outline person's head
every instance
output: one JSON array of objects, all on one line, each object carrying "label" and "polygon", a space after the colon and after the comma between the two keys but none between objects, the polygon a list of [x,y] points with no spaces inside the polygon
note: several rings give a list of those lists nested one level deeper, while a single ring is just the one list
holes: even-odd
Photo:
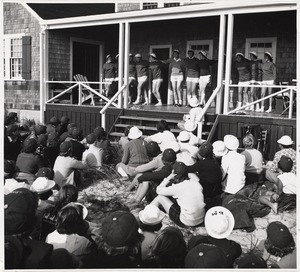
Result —
[{"label": "person's head", "polygon": [[129,55],[129,61],[132,61],[133,59],[133,54],[131,52]]},{"label": "person's head", "polygon": [[59,134],[55,131],[53,131],[49,133],[48,136],[47,141],[47,145],[50,147],[57,147],[59,142],[58,135]]},{"label": "person's head", "polygon": [[195,53],[194,54],[194,50],[190,49],[188,51],[188,56],[189,58],[193,58]]},{"label": "person's head", "polygon": [[106,57],[106,61],[107,63],[111,63],[112,59],[112,57],[109,53]]},{"label": "person's head", "polygon": [[131,127],[133,128],[130,128],[128,136],[129,139],[132,140],[140,138],[142,135],[143,134],[141,130],[139,130],[139,128],[135,126]]},{"label": "person's head", "polygon": [[239,143],[238,138],[233,135],[225,135],[224,138],[224,143],[227,149],[231,151],[236,151],[238,149]]},{"label": "person's head", "polygon": [[186,120],[184,124],[184,129],[189,132],[192,132],[197,128],[197,124],[191,120]]},{"label": "person's head", "polygon": [[29,138],[24,141],[23,150],[24,153],[34,153],[36,150],[38,146],[37,141],[33,138]]},{"label": "person's head", "polygon": [[178,59],[179,58],[179,54],[180,54],[179,50],[175,49],[173,52],[173,58]]},{"label": "person's head", "polygon": [[39,136],[41,134],[45,134],[47,131],[47,127],[43,125],[39,124],[35,126],[34,129],[36,136]]},{"label": "person's head", "polygon": [[33,183],[31,186],[31,190],[39,195],[39,197],[41,200],[45,200],[49,198],[52,194],[52,189],[55,185],[55,182],[44,177],[38,177]]},{"label": "person's head", "polygon": [[105,131],[103,127],[98,126],[98,128],[97,126],[94,130],[94,134],[97,136],[97,140],[99,140],[105,135]]},{"label": "person's head", "polygon": [[237,62],[241,62],[244,58],[244,54],[240,53],[236,53],[236,60]]},{"label": "person's head", "polygon": [[190,134],[186,131],[181,131],[177,137],[177,140],[181,142],[182,143],[188,143],[190,139]]},{"label": "person's head", "polygon": [[135,56],[135,60],[138,64],[140,62],[142,57],[140,53],[139,53],[135,54],[134,58]]},{"label": "person's head", "polygon": [[185,177],[185,179],[188,175],[188,169],[186,165],[182,162],[175,162],[172,167],[174,171],[174,174],[181,177]]},{"label": "person's head", "polygon": [[245,149],[252,149],[254,146],[256,142],[256,141],[253,135],[251,134],[247,134],[243,139],[243,145]]},{"label": "person's head", "polygon": [[170,130],[168,126],[168,122],[167,124],[166,120],[161,120],[158,122],[156,127],[158,132],[162,132],[166,130],[168,131]]},{"label": "person's head", "polygon": [[257,59],[258,57],[256,52],[253,51],[249,53],[250,59],[252,61]]},{"label": "person's head", "polygon": [[198,151],[198,152],[202,159],[203,158],[208,159],[213,157],[213,147],[211,143],[206,141],[202,144],[201,145]]},{"label": "person's head", "polygon": [[207,51],[203,50],[201,50],[200,49],[199,54],[200,59],[207,59]]},{"label": "person's head", "polygon": [[43,168],[39,168],[38,173],[37,171],[36,176],[37,178],[41,177],[44,177],[50,180],[53,180],[54,176],[54,171],[49,167],[41,167]]},{"label": "person's head", "polygon": [[124,131],[124,136],[127,137],[128,137],[129,132],[132,127],[133,126],[127,126]]},{"label": "person's head", "polygon": [[4,217],[5,223],[4,225],[5,235],[19,235],[24,236],[28,235],[33,229],[36,222],[36,211],[38,204],[38,195],[35,193],[25,188],[19,188],[4,196]]},{"label": "person's head", "polygon": [[228,151],[223,141],[219,140],[213,143],[213,154],[218,158],[222,157],[227,154]]},{"label": "person's head", "polygon": [[78,190],[75,186],[70,184],[67,184],[62,187],[61,188],[59,192],[59,201],[61,202],[68,203],[72,202],[76,202],[78,198]]},{"label": "person's head", "polygon": [[12,177],[15,172],[15,162],[12,160],[8,160],[4,159],[4,178],[8,178]]},{"label": "person's head", "polygon": [[92,145],[96,142],[97,138],[96,134],[93,133],[89,134],[86,138],[86,140],[87,144]]},{"label": "person's head", "polygon": [[148,157],[153,158],[157,156],[161,153],[161,150],[157,142],[151,141],[147,143],[146,144],[146,150]]},{"label": "person's head", "polygon": [[15,123],[18,122],[18,116],[16,112],[11,112],[6,116],[5,121],[5,125],[10,125]]},{"label": "person's head", "polygon": [[64,125],[70,124],[69,123],[70,120],[68,116],[62,116],[60,120],[60,122],[63,126]]},{"label": "person's head", "polygon": [[294,162],[293,161],[291,158],[283,155],[280,159],[278,163],[278,168],[283,172],[289,173],[292,170]]},{"label": "person's head", "polygon": [[270,223],[267,227],[267,238],[264,243],[266,251],[272,255],[274,255],[278,257],[282,257],[288,254],[293,252],[295,248],[295,244],[294,239],[287,226],[278,221],[277,221]]},{"label": "person's head", "polygon": [[293,144],[293,142],[290,136],[286,135],[282,136],[277,142],[279,145],[280,149],[291,148]]},{"label": "person's head", "polygon": [[173,149],[169,148],[165,150],[164,151],[162,156],[162,160],[165,165],[173,165],[176,160],[176,153]]},{"label": "person's head", "polygon": [[50,124],[54,126],[57,126],[59,123],[59,121],[56,116],[54,116],[50,119],[49,124]]},{"label": "person's head", "polygon": [[46,147],[47,145],[48,135],[46,134],[40,134],[38,137],[37,141],[38,145],[43,146],[41,147]]},{"label": "person's head", "polygon": [[244,257],[239,258],[236,264],[235,268],[253,268],[251,269],[260,268],[267,268],[267,264],[265,260],[260,256],[256,254],[252,253],[248,253],[243,256]]},{"label": "person's head", "polygon": [[269,52],[265,52],[264,54],[264,58],[266,62],[273,62],[273,57],[271,53]]},{"label": "person's head", "polygon": [[187,247],[183,237],[182,232],[178,228],[174,227],[167,227],[161,231],[153,242],[152,247],[150,253],[152,257],[159,263],[162,268],[178,268],[183,267],[184,259],[186,255]]},{"label": "person's head", "polygon": [[78,205],[69,205],[73,203],[70,203],[70,204],[63,207],[58,213],[56,225],[56,229],[58,233],[63,234],[83,234],[87,231],[87,226],[86,222],[83,217],[84,217],[82,208]]},{"label": "person's head", "polygon": [[165,216],[165,215],[157,206],[150,204],[146,206],[145,206],[144,210],[140,211],[139,214],[139,226],[141,230],[146,231],[158,231],[162,226],[162,221]]},{"label": "person's head", "polygon": [[79,268],[79,261],[77,261],[69,251],[64,248],[58,248],[54,250],[53,251],[50,258],[51,268],[52,269],[66,269]]},{"label": "person's head", "polygon": [[72,130],[70,129],[78,126],[74,123],[69,123],[67,126],[67,130],[69,135],[71,135]]},{"label": "person's head", "polygon": [[64,142],[60,144],[60,156],[62,156],[66,157],[71,155],[71,152],[72,146],[71,142],[67,141],[68,142]]},{"label": "person's head", "polygon": [[71,135],[72,139],[77,140],[81,139],[82,135],[82,129],[81,129],[77,127],[72,129],[72,133]]},{"label": "person's head", "polygon": [[151,61],[152,62],[157,60],[157,57],[155,53],[151,53],[149,56],[149,61]]}]

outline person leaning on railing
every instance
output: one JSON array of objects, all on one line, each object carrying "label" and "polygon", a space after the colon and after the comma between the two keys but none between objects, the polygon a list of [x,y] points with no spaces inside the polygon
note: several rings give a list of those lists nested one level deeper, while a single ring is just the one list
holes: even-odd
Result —
[{"label": "person leaning on railing", "polygon": [[[112,57],[109,53],[106,57],[106,61],[103,65],[103,80],[108,83],[112,83],[114,81],[115,75],[115,66],[112,62]],[[111,92],[112,84],[105,84],[105,96],[108,96]]]}]

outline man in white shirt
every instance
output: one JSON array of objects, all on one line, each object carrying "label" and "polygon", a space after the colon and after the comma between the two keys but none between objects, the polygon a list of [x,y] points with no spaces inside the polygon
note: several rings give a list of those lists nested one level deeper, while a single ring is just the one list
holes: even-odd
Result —
[{"label": "man in white shirt", "polygon": [[100,170],[102,165],[103,155],[104,152],[102,148],[97,147],[95,144],[97,137],[94,133],[90,134],[86,137],[86,140],[88,148],[87,150],[83,152],[82,161],[90,167],[95,169]]}]

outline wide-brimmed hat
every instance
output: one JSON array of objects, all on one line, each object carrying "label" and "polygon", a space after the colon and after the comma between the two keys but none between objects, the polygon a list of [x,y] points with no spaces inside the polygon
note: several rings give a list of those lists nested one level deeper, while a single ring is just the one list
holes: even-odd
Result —
[{"label": "wide-brimmed hat", "polygon": [[288,146],[293,144],[293,142],[290,136],[286,135],[282,136],[277,142],[277,143]]},{"label": "wide-brimmed hat", "polygon": [[185,268],[228,268],[228,264],[225,252],[219,247],[215,245],[211,244],[209,244],[201,243],[196,246],[190,250],[187,254],[185,258]]},{"label": "wide-brimmed hat", "polygon": [[106,59],[113,57],[110,55],[112,54],[108,54],[106,57]]},{"label": "wide-brimmed hat", "polygon": [[270,223],[267,228],[267,237],[271,242],[273,245],[274,246],[280,249],[287,247],[292,244],[294,240],[292,235],[287,226],[278,221],[277,221]]},{"label": "wide-brimmed hat", "polygon": [[155,53],[152,53],[149,55],[155,59],[157,59],[157,57]]},{"label": "wide-brimmed hat", "polygon": [[138,127],[135,126],[133,127],[129,130],[128,138],[134,140],[132,139],[136,139],[142,136],[143,133],[142,132]]},{"label": "wide-brimmed hat", "polygon": [[180,51],[178,49],[174,49],[173,52],[173,53],[177,53],[180,54]]},{"label": "wide-brimmed hat", "polygon": [[55,185],[55,182],[52,180],[50,180],[45,177],[39,177],[32,183],[31,188],[31,190],[39,194],[42,194],[46,192],[51,190]]},{"label": "wide-brimmed hat", "polygon": [[215,156],[220,157],[225,156],[223,155],[227,154],[228,150],[226,147],[224,142],[220,140],[218,141],[216,141],[212,144],[213,148],[213,152]]},{"label": "wide-brimmed hat", "polygon": [[291,158],[283,155],[280,159],[278,163],[278,168],[282,170],[284,172],[290,172],[292,170],[294,162],[293,161]]},{"label": "wide-brimmed hat", "polygon": [[139,234],[138,229],[139,227],[137,221],[134,216],[134,215],[129,212],[125,211],[117,211],[112,213],[103,220],[102,227],[102,236],[104,240],[109,246],[116,247],[121,247],[126,246],[133,242]]},{"label": "wide-brimmed hat", "polygon": [[188,52],[189,53],[190,52],[194,53],[196,52],[192,49],[188,49],[187,53]]},{"label": "wide-brimmed hat", "polygon": [[269,52],[265,52],[264,55],[266,55],[270,57],[272,60],[273,58],[273,57],[271,53]]},{"label": "wide-brimmed hat", "polygon": [[258,56],[256,52],[252,51],[253,52],[248,53],[256,57],[257,59]]},{"label": "wide-brimmed hat", "polygon": [[161,151],[163,152],[167,149],[172,149],[175,153],[179,152],[180,148],[180,144],[176,141],[164,141],[160,146]]},{"label": "wide-brimmed hat", "polygon": [[151,141],[150,142],[146,144],[146,148],[147,154],[149,157],[155,157],[161,153],[161,150],[157,142]]},{"label": "wide-brimmed hat", "polygon": [[190,98],[188,102],[190,106],[194,108],[194,107],[198,107],[200,104],[199,100],[194,96],[195,97]]},{"label": "wide-brimmed hat", "polygon": [[84,220],[87,216],[88,214],[88,211],[86,207],[82,204],[78,202],[72,202],[68,203],[65,207],[70,206],[79,206],[82,210],[82,216]]},{"label": "wide-brimmed hat", "polygon": [[140,211],[139,214],[139,218],[142,223],[148,225],[155,225],[161,223],[164,217],[165,217],[165,213],[160,210],[157,206],[150,204],[146,206],[145,206],[144,210]]},{"label": "wide-brimmed hat", "polygon": [[218,239],[222,239],[228,237],[231,233],[234,227],[235,223],[235,222],[234,218],[232,214],[227,208],[220,206],[216,206],[214,207],[209,209],[206,214],[205,217],[205,227],[207,231],[208,235],[209,235],[214,238]]},{"label": "wide-brimmed hat", "polygon": [[190,134],[186,131],[181,131],[177,137],[177,141],[178,140],[182,142],[189,141],[190,139]]},{"label": "wide-brimmed hat", "polygon": [[174,150],[170,148],[165,150],[164,151],[162,156],[162,160],[165,162],[169,162],[171,163],[176,161],[176,154]]},{"label": "wide-brimmed hat", "polygon": [[237,268],[267,268],[267,264],[265,260],[261,257],[257,255],[252,253],[248,253],[242,257],[237,261]]},{"label": "wide-brimmed hat", "polygon": [[131,53],[129,53],[129,57],[133,57],[133,54]]},{"label": "wide-brimmed hat", "polygon": [[207,58],[207,51],[201,50],[198,52],[202,55],[206,58]]},{"label": "wide-brimmed hat", "polygon": [[139,53],[137,53],[137,55],[136,53],[134,57],[137,58],[141,58],[141,54]]},{"label": "wide-brimmed hat", "polygon": [[236,57],[238,56],[242,56],[240,57],[244,58],[244,54],[239,52],[237,54],[236,52]]},{"label": "wide-brimmed hat", "polygon": [[198,151],[201,156],[205,158],[213,154],[213,147],[211,143],[206,141],[207,142],[202,143]]},{"label": "wide-brimmed hat", "polygon": [[224,143],[227,149],[232,150],[237,150],[238,146],[239,146],[239,142],[237,138],[233,135],[225,135],[224,138]]},{"label": "wide-brimmed hat", "polygon": [[197,127],[197,124],[194,122],[190,120],[186,120],[184,124],[184,129],[189,132],[193,132]]}]

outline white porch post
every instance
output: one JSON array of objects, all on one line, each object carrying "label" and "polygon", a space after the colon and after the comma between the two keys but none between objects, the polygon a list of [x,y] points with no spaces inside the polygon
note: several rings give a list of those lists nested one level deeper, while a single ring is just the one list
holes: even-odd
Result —
[{"label": "white porch post", "polygon": [[[118,78],[119,76],[118,83],[118,90],[120,90],[123,84],[124,66],[123,67],[124,61],[123,63],[124,57],[124,23],[119,23],[119,49],[118,68]],[[122,108],[122,98],[123,94],[121,93],[118,98],[118,107],[121,108]]]},{"label": "white porch post", "polygon": [[234,19],[234,15],[232,14],[228,14],[227,34],[227,39],[226,58],[225,78],[224,97],[224,102],[223,113],[226,114],[228,113],[229,92],[229,88],[231,73],[232,52],[233,37]]},{"label": "white porch post", "polygon": [[[219,42],[218,61],[218,67],[217,82],[217,86],[221,86],[223,82],[224,66],[224,60],[225,42],[225,38],[226,22],[226,18],[224,14],[220,15],[220,21],[219,38]],[[216,99],[216,114],[220,114],[221,113],[222,101],[222,92],[220,91]]]},{"label": "white porch post", "polygon": [[[296,83],[297,91],[299,94],[300,84],[300,66],[299,68],[300,62],[299,64],[300,56],[300,28],[298,27],[297,27],[296,32],[297,32],[296,43],[297,48],[296,53],[296,78],[297,82]],[[297,139],[296,138],[297,144],[296,148],[297,152],[297,169],[300,169],[300,162],[299,158],[300,150],[300,140],[299,133],[296,133]],[[296,26],[298,26],[299,26],[300,22],[300,4],[298,0],[297,4],[296,19]],[[300,101],[300,95],[298,94],[296,98],[297,107],[296,108],[296,117],[299,117],[300,115],[300,107],[299,109]],[[298,194],[297,198],[298,202],[298,204],[300,199],[299,194]],[[292,107],[292,105],[289,106]]]},{"label": "white porch post", "polygon": [[128,85],[127,86],[124,92],[124,107],[125,109],[128,108],[128,102],[129,88],[128,84],[129,80],[128,81],[129,71],[129,60],[130,42],[130,25],[127,21],[125,24],[125,40],[124,59],[124,84]]}]

